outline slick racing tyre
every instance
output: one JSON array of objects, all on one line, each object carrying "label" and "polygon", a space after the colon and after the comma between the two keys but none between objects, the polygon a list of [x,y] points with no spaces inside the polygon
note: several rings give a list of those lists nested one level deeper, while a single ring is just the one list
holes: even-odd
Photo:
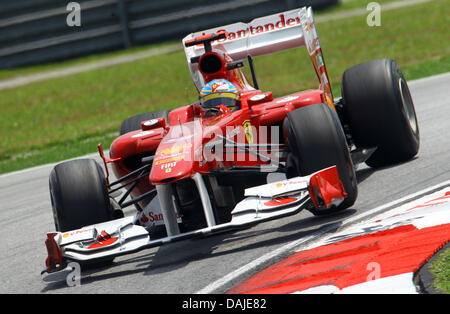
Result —
[{"label": "slick racing tyre", "polygon": [[111,205],[103,172],[100,166],[93,159],[80,159],[61,163],[55,166],[50,175],[49,182],[50,194],[53,213],[56,230],[62,232],[78,229],[85,226],[108,221],[113,218],[113,208]]},{"label": "slick racing tyre", "polygon": [[376,152],[365,162],[372,167],[380,167],[408,160],[412,158],[418,153],[420,140],[419,128],[412,98],[406,80],[395,62],[389,59],[379,59],[354,66],[344,72],[342,83],[342,95],[344,102],[343,112],[349,126],[352,138],[356,146],[362,148],[377,147]]},{"label": "slick racing tyre", "polygon": [[337,207],[324,210],[315,209],[309,210],[316,215],[329,214],[349,207],[354,204],[357,197],[357,182],[354,168],[349,151],[344,133],[336,112],[326,104],[319,103],[297,109],[289,113],[284,120],[284,130],[295,168],[299,176],[305,176],[331,166],[336,166],[345,190],[348,195],[346,199]]},{"label": "slick racing tyre", "polygon": [[141,122],[144,121],[158,118],[163,117],[168,121],[168,117],[169,111],[167,110],[161,110],[159,111],[154,111],[140,114],[130,117],[123,121],[120,130],[120,135],[122,135],[132,131],[140,130],[141,128]]}]

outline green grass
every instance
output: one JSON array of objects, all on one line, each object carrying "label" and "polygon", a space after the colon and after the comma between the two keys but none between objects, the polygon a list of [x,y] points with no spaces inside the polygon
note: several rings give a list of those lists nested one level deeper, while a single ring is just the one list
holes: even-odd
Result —
[{"label": "green grass", "polygon": [[443,253],[440,254],[436,260],[432,263],[431,267],[430,272],[434,275],[435,279],[433,287],[436,289],[441,291],[446,294],[450,294],[450,249],[446,249]]},{"label": "green grass", "polygon": [[[102,142],[106,150],[124,119],[132,115],[153,110],[174,108],[195,101],[197,95],[189,74],[183,51],[143,59],[130,63],[91,71],[62,78],[38,82],[13,89],[0,91],[0,173],[7,172],[44,163],[54,162],[95,151],[97,141]],[[450,37],[447,27],[450,23],[450,0],[436,0],[428,3],[382,12],[382,27],[367,27],[365,15],[341,20],[318,23],[317,27],[335,96],[339,96],[341,76],[345,69],[359,63],[378,58],[388,57],[396,60],[409,80],[450,71]],[[256,69],[262,90],[272,90],[275,96],[279,96],[307,88],[317,88],[317,83],[312,66],[305,49],[301,48],[256,58]],[[99,57],[94,56],[86,60],[94,60]]]}]

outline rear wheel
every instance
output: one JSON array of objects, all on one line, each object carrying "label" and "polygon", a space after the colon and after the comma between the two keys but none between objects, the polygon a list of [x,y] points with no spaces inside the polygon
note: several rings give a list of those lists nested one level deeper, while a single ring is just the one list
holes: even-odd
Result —
[{"label": "rear wheel", "polygon": [[357,196],[357,182],[354,167],[350,155],[345,136],[335,111],[326,104],[321,103],[308,106],[294,110],[287,115],[284,122],[284,130],[287,137],[288,144],[292,154],[292,158],[297,174],[301,176],[305,176],[331,166],[336,166],[345,190],[348,195],[346,199],[338,206],[325,210],[311,209],[310,211],[316,215],[329,214],[349,207],[354,204]]},{"label": "rear wheel", "polygon": [[343,112],[348,123],[353,140],[356,146],[362,148],[377,147],[376,151],[366,162],[369,166],[376,167],[384,166],[408,160],[412,158],[418,153],[420,141],[419,129],[413,101],[406,81],[401,71],[393,60],[387,59],[380,59],[357,65],[344,72],[342,83],[342,94],[344,102]]},{"label": "rear wheel", "polygon": [[61,163],[55,166],[50,175],[49,182],[50,193],[53,213],[56,230],[62,232],[78,229],[85,226],[110,221],[113,217],[113,209],[111,205],[103,172],[100,166],[93,159],[80,159]]}]

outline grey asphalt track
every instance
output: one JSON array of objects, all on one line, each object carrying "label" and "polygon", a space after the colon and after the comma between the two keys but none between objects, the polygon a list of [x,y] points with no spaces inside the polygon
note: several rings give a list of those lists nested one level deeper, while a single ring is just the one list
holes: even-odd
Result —
[{"label": "grey asphalt track", "polygon": [[[450,102],[449,97],[450,73],[411,82],[410,86],[418,117],[422,141],[418,157],[410,162],[376,170],[361,165],[357,172],[359,183],[359,197],[354,207],[332,217],[318,218],[305,211],[297,215],[261,224],[251,228],[235,232],[221,234],[198,240],[188,240],[118,258],[109,267],[82,269],[81,286],[67,287],[65,275],[44,280],[40,273],[44,268],[46,253],[44,242],[47,232],[53,230],[53,225],[47,179],[53,165],[46,165],[0,176],[0,263],[1,293],[194,293],[260,257],[294,240],[305,238],[329,226],[338,226],[344,219],[361,214],[373,208],[450,179]],[[230,282],[214,292],[223,293],[234,282]]]}]

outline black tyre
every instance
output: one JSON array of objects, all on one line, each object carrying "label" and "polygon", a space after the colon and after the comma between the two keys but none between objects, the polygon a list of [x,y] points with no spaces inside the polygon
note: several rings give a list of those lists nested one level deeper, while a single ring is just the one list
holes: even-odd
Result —
[{"label": "black tyre", "polygon": [[123,122],[120,129],[120,135],[122,135],[129,132],[139,130],[141,129],[141,122],[144,121],[158,118],[163,117],[167,120],[165,121],[168,122],[168,115],[170,111],[166,110],[159,110],[161,111],[156,111],[139,114],[128,118],[125,120]]},{"label": "black tyre", "polygon": [[377,147],[376,151],[366,162],[369,166],[376,167],[384,166],[408,160],[412,158],[418,153],[420,141],[420,134],[414,106],[406,80],[395,62],[389,59],[379,59],[354,66],[344,72],[342,83],[342,94],[344,102],[344,115],[349,125],[353,140],[357,147]]},{"label": "black tyre", "polygon": [[93,159],[80,159],[61,163],[55,166],[50,175],[49,182],[50,193],[55,225],[57,231],[63,232],[78,229],[82,227],[111,220],[113,217],[113,209],[111,205],[103,172],[100,166]]},{"label": "black tyre", "polygon": [[299,176],[305,176],[325,168],[336,165],[340,179],[348,196],[338,207],[325,210],[312,209],[311,212],[316,215],[329,214],[349,207],[353,205],[357,197],[357,182],[354,167],[352,162],[344,133],[336,112],[326,104],[314,104],[309,106],[297,109],[289,113],[286,117],[284,123],[284,131],[287,136],[288,145],[291,151],[294,166]]}]

